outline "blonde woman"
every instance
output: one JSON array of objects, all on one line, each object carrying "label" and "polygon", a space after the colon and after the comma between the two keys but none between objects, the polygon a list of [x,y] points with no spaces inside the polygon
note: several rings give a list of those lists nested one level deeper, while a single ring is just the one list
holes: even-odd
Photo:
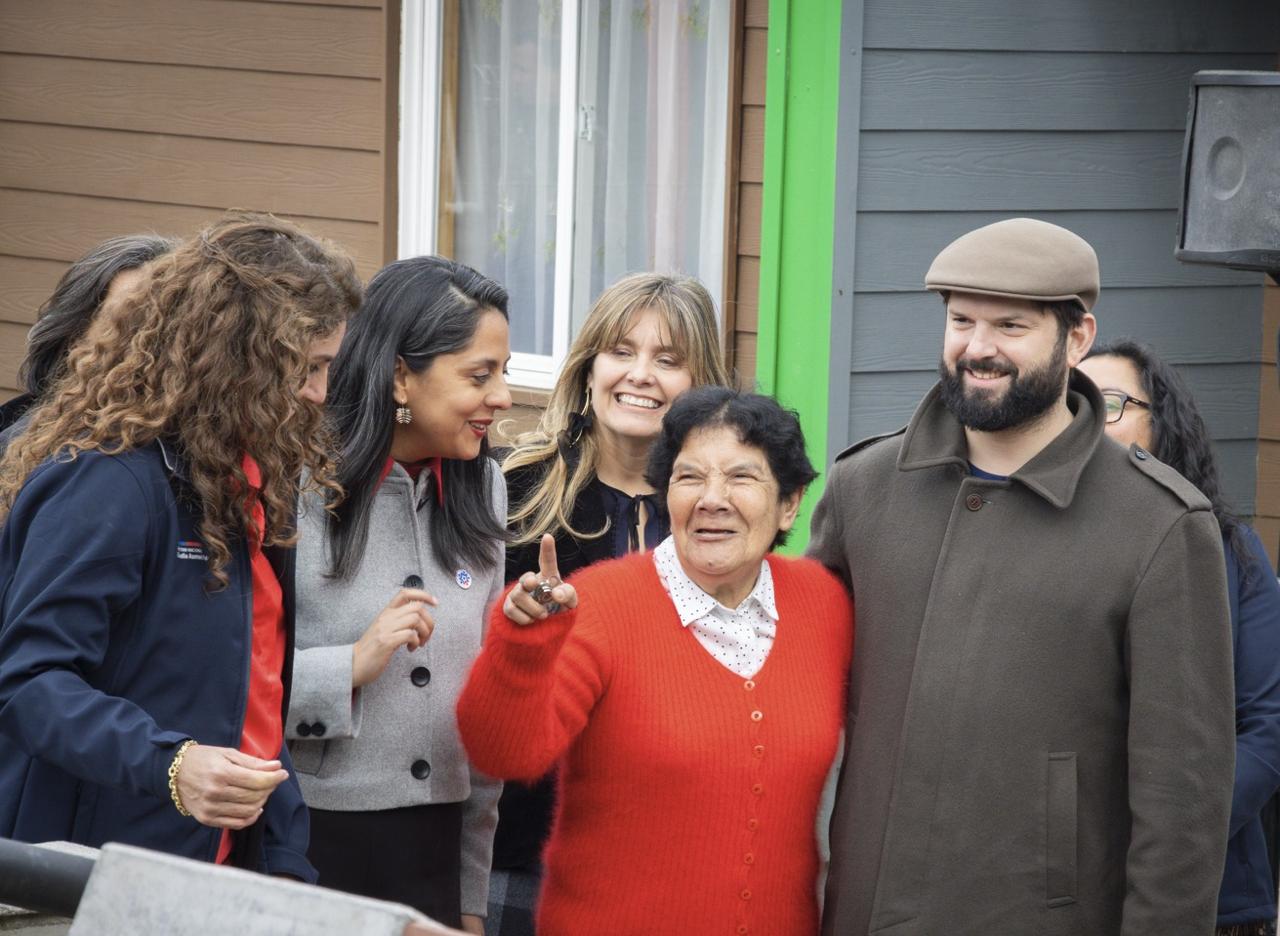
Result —
[{"label": "blonde woman", "polygon": [[[623,278],[599,295],[569,352],[538,429],[520,437],[502,463],[509,491],[510,525],[516,540],[507,549],[506,578],[510,582],[537,565],[541,536],[554,535],[560,570],[565,577],[594,562],[656,547],[670,532],[664,505],[644,478],[649,451],[674,400],[694,386],[730,384],[721,356],[714,304],[704,285],[691,277],[639,272]],[[487,930],[490,936],[533,934],[533,910],[539,887],[541,850],[549,832],[554,794],[553,775],[531,785],[507,783],[500,802]]]}]

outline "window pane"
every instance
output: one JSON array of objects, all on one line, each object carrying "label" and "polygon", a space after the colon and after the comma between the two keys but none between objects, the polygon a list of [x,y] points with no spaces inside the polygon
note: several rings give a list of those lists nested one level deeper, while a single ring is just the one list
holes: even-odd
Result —
[{"label": "window pane", "polygon": [[718,300],[722,282],[724,231],[724,179],[731,0],[583,0],[579,60],[579,103],[572,322],[579,325],[595,296],[625,273],[640,270],[689,273],[700,277]]},{"label": "window pane", "polygon": [[[560,59],[560,0],[458,0],[456,80],[456,121],[446,111],[441,122],[445,169],[441,174],[441,242],[443,250],[452,235],[452,256],[504,284],[511,295],[511,349],[536,354],[551,354],[554,286],[556,185],[558,158]],[[456,141],[450,146],[449,134],[456,130]]]}]

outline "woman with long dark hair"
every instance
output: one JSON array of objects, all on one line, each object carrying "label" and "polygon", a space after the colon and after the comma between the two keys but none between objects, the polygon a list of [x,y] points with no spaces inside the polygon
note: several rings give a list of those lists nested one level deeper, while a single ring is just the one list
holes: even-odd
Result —
[{"label": "woman with long dark hair", "polygon": [[1236,685],[1236,770],[1227,858],[1218,909],[1218,933],[1224,936],[1275,935],[1277,918],[1275,873],[1271,868],[1260,812],[1280,787],[1280,585],[1257,533],[1230,511],[1223,499],[1211,441],[1192,395],[1176,372],[1147,347],[1126,339],[1096,346],[1079,369],[1099,386],[1107,404],[1107,434],[1124,445],[1138,445],[1180,472],[1208,498],[1223,534],[1233,638]]},{"label": "woman with long dark hair", "polygon": [[282,741],[293,643],[292,585],[299,479],[306,473],[308,488],[333,489],[332,460],[321,429],[325,358],[340,342],[347,317],[359,305],[360,287],[350,259],[274,217],[237,212],[159,260],[150,279],[111,310],[111,327],[75,345],[62,375],[0,462],[0,706],[0,836],[28,841],[125,842],[188,857],[315,880],[305,856],[308,817]]},{"label": "woman with long dark hair", "polygon": [[[691,387],[729,384],[720,351],[713,300],[703,285],[692,277],[644,272],[627,275],[600,294],[574,340],[537,429],[519,437],[503,462],[511,503],[510,521],[515,539],[506,553],[506,577],[509,582],[536,565],[542,535],[554,535],[561,573],[566,576],[598,561],[652,548],[670,533],[665,506],[644,476],[650,448],[672,403]],[[540,855],[550,830],[555,778],[547,776],[532,784],[508,783],[503,791],[495,848],[489,936],[531,936],[540,878]]]},{"label": "woman with long dark hair", "polygon": [[141,281],[145,265],[176,248],[177,240],[153,234],[135,234],[112,238],[100,244],[71,265],[59,280],[53,292],[36,313],[36,320],[28,335],[26,353],[19,370],[19,380],[25,392],[0,406],[0,441],[6,442],[13,433],[9,431],[44,394],[64,372],[66,359],[71,347],[85,335],[100,307],[109,299],[117,299]]},{"label": "woman with long dark hair", "polygon": [[504,374],[509,353],[506,291],[466,266],[433,256],[391,263],[370,281],[362,313],[353,323],[334,366],[328,406],[342,452],[338,478],[346,497],[336,503],[310,498],[301,506],[298,575],[298,646],[288,732],[305,799],[313,811],[311,857],[326,886],[412,905],[442,922],[480,933],[486,911],[489,866],[500,784],[471,772],[459,739],[454,708],[468,669],[480,649],[485,611],[502,590],[507,490],[496,465],[488,457],[488,430],[495,416],[512,405]]}]

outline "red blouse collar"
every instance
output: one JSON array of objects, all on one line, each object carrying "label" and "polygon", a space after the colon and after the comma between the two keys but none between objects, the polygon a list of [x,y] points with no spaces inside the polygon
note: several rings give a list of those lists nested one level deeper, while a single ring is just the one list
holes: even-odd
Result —
[{"label": "red blouse collar", "polygon": [[[421,461],[402,465],[411,476],[415,478],[422,469],[429,469],[435,477],[436,487],[436,498],[438,505],[443,506],[444,502],[442,467],[442,459],[438,457],[433,457]],[[378,482],[379,487],[390,473],[395,462],[394,458],[388,457],[382,469]]]}]

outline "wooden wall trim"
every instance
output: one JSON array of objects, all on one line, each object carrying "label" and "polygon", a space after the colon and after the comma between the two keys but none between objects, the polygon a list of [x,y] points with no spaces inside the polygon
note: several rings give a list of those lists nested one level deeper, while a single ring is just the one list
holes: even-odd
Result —
[{"label": "wooden wall trim", "polygon": [[743,74],[743,43],[745,15],[745,0],[734,0],[730,28],[730,97],[728,106],[727,147],[727,161],[724,190],[724,253],[721,312],[721,346],[726,368],[731,374],[735,366],[735,335],[738,319],[738,191],[743,151],[741,139]]}]

